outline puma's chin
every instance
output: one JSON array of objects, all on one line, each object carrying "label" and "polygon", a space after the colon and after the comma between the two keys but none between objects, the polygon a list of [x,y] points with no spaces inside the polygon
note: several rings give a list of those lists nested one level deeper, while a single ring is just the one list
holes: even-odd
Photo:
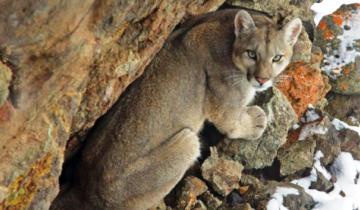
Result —
[{"label": "puma's chin", "polygon": [[255,80],[255,78],[251,78],[250,82],[253,87],[256,91],[257,92],[261,92],[266,90],[271,87],[272,87],[272,80],[270,80],[261,85],[258,81]]}]

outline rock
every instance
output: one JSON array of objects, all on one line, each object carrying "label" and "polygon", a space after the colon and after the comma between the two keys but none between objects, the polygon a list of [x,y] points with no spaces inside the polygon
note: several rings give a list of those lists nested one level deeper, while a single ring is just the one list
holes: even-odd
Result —
[{"label": "rock", "polygon": [[285,72],[280,76],[280,82],[275,85],[287,98],[290,102],[296,113],[299,119],[304,114],[307,109],[309,104],[315,105],[323,102],[325,96],[330,89],[328,82],[328,78],[322,75],[319,69],[311,67],[311,65],[303,62],[296,62],[290,64],[287,68]]},{"label": "rock", "polygon": [[165,202],[162,200],[157,206],[149,209],[147,210],[171,210],[171,208],[166,206]]},{"label": "rock", "polygon": [[321,64],[323,60],[324,56],[320,47],[313,45],[312,48],[311,60],[310,61],[312,67],[316,69],[320,69]]},{"label": "rock", "polygon": [[283,176],[290,175],[295,173],[306,168],[311,168],[313,164],[314,152],[316,144],[316,142],[312,141],[304,140],[302,141],[298,141],[292,145],[288,148],[281,148],[279,149],[277,157],[280,162],[280,174]]},{"label": "rock", "polygon": [[177,208],[180,209],[191,210],[195,205],[197,201],[197,197],[207,191],[208,188],[204,182],[198,178],[193,176],[187,176],[183,181],[183,185],[180,191],[177,196],[178,200],[177,201]]},{"label": "rock", "polygon": [[316,1],[314,0],[300,0],[302,1],[295,0],[291,1],[285,0],[245,0],[247,1],[241,0],[228,0],[225,2],[233,6],[236,6],[266,13],[272,16],[274,16],[281,11],[281,13],[285,13],[285,16],[289,18],[298,17],[302,19],[304,27],[305,27],[307,32],[310,36],[312,41],[314,33],[315,24],[313,19],[314,15],[310,9],[311,5]]},{"label": "rock", "polygon": [[269,122],[263,136],[257,140],[250,141],[241,139],[224,139],[218,146],[219,154],[230,157],[242,163],[246,169],[250,169],[254,168],[257,169],[272,165],[273,161],[277,154],[277,151],[286,141],[288,130],[297,119],[296,113],[294,111],[284,95],[276,88],[271,88],[273,89],[268,91],[263,95],[259,95],[257,104],[260,104],[267,114]]},{"label": "rock", "polygon": [[204,162],[201,167],[201,171],[202,175],[205,179],[211,183],[211,185],[216,192],[223,196],[227,195],[234,189],[238,189],[242,171],[243,167],[239,162],[223,158],[224,157],[219,157],[216,148],[212,146],[211,151],[211,156],[207,158]]},{"label": "rock", "polygon": [[316,134],[311,136],[306,140],[314,141],[316,142],[316,146],[315,151],[319,151],[320,150],[324,155],[325,156],[321,158],[321,163],[326,166],[334,161],[336,157],[340,154],[341,150],[341,140],[337,138],[333,137],[337,135],[337,132],[334,126],[330,124],[329,126],[328,124],[328,132],[325,134]]},{"label": "rock", "polygon": [[222,206],[218,209],[221,210],[254,210],[249,203],[245,203],[241,204],[237,204],[236,206],[228,207],[230,206]]},{"label": "rock", "polygon": [[211,193],[208,191],[206,191],[206,192],[201,195],[200,195],[199,199],[204,202],[204,203],[207,207],[209,209],[218,209],[219,205],[220,207],[222,203],[222,201],[220,200]]},{"label": "rock", "polygon": [[338,141],[342,142],[340,143],[341,151],[346,152],[350,152],[355,160],[360,160],[360,138],[359,134],[355,131],[349,129],[343,128],[345,129],[340,130],[334,135],[332,136]]},{"label": "rock", "polygon": [[308,63],[311,61],[312,53],[312,42],[311,42],[307,33],[305,30],[302,30],[295,45],[294,44],[293,51],[292,62],[304,62]]},{"label": "rock", "polygon": [[12,73],[10,69],[8,67],[1,63],[1,60],[0,62],[0,107],[4,104],[8,97],[9,93],[9,88],[12,75]]},{"label": "rock", "polygon": [[322,191],[327,193],[331,191],[334,187],[334,184],[330,181],[325,178],[323,174],[316,169],[315,168],[317,176],[317,177],[316,181],[312,181],[310,186],[309,189],[315,189],[319,191]]},{"label": "rock", "polygon": [[[315,144],[316,146],[314,151],[321,151],[325,156],[321,158],[321,162],[323,165],[327,165],[334,161],[336,157],[340,152],[341,139],[337,138],[338,132],[332,124],[327,116],[324,116],[310,123],[305,123],[305,125],[301,125],[296,131],[297,135],[291,136],[291,139],[288,139],[289,142],[283,146],[283,150],[290,147],[295,144],[298,144],[298,142],[308,142],[309,146]],[[291,134],[295,134],[292,131]],[[309,143],[313,141],[315,143]],[[300,144],[306,144],[302,143]]]},{"label": "rock", "polygon": [[195,205],[192,209],[193,210],[207,210],[208,209],[205,205],[201,200],[198,200]]},{"label": "rock", "polygon": [[291,194],[284,197],[283,204],[286,207],[290,210],[302,210],[313,209],[313,208],[315,205],[315,203],[312,197],[303,191],[300,192],[300,196],[298,195],[293,195]]},{"label": "rock", "polygon": [[14,108],[9,100],[8,100],[6,101],[5,101],[3,105],[0,108],[0,124],[7,121],[11,118],[14,113],[15,109]]},{"label": "rock", "polygon": [[6,92],[9,83],[0,76],[0,96],[1,104],[8,98],[5,112],[1,106],[0,137],[0,209],[33,209],[40,210],[47,209],[58,192],[58,178],[60,174],[66,143],[70,136],[83,135],[104,112],[111,106],[130,83],[140,75],[146,66],[160,49],[170,33],[185,15],[192,15],[214,10],[225,0],[210,0],[205,2],[201,0],[165,1],[126,1],[106,0],[102,1],[88,0],[59,1],[53,0],[40,0],[35,2],[4,0],[0,2],[0,75],[4,74],[4,63],[12,73],[9,98]]},{"label": "rock", "polygon": [[351,125],[358,126],[359,126],[360,116],[360,96],[356,95],[344,95],[331,92],[331,93],[327,95],[328,104],[325,108],[325,111],[329,113],[330,115],[335,117]]},{"label": "rock", "polygon": [[359,45],[360,35],[357,31],[360,24],[360,4],[356,3],[355,4],[343,5],[333,13],[322,18],[316,29],[316,35],[314,44],[320,47],[324,53],[324,60],[321,68],[330,76],[330,80],[332,87],[332,91],[343,94],[360,94],[360,50]]},{"label": "rock", "polygon": [[310,209],[316,204],[311,197],[311,196],[306,193],[303,188],[297,185],[291,183],[281,182],[269,181],[266,182],[258,188],[254,188],[246,194],[245,199],[248,202],[256,209],[267,209],[267,205],[272,196],[276,191],[278,187],[295,189],[297,191],[297,195],[291,194],[284,196],[283,201],[283,205],[289,209],[289,210]]}]

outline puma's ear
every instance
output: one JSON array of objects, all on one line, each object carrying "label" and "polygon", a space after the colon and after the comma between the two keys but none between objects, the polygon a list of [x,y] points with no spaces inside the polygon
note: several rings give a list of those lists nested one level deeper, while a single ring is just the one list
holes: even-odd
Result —
[{"label": "puma's ear", "polygon": [[236,14],[234,22],[235,28],[235,33],[237,37],[242,30],[247,30],[253,28],[255,28],[255,24],[252,18],[249,13],[243,10],[241,10]]},{"label": "puma's ear", "polygon": [[300,19],[299,18],[295,18],[285,25],[283,29],[284,31],[285,41],[289,43],[292,47],[295,44],[302,29],[302,23]]}]

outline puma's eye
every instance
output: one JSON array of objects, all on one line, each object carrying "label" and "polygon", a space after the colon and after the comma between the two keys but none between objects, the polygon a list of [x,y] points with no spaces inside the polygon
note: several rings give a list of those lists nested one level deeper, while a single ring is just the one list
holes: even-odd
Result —
[{"label": "puma's eye", "polygon": [[276,55],[275,57],[274,55],[273,62],[278,62],[282,59],[283,55]]},{"label": "puma's eye", "polygon": [[256,60],[257,59],[256,52],[252,50],[247,50],[247,53],[248,57],[254,60]]}]

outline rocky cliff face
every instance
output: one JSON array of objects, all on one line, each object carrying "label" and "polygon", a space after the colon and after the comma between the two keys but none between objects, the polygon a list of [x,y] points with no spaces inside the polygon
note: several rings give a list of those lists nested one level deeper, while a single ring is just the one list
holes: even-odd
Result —
[{"label": "rocky cliff face", "polygon": [[169,0],[122,1],[108,0],[103,1],[87,0],[62,1],[54,0],[47,1],[41,0],[36,2],[24,0],[16,1],[6,0],[0,2],[0,148],[0,209],[47,209],[58,191],[58,179],[64,158],[65,147],[70,137],[69,145],[77,145],[77,135],[81,136],[114,102],[126,87],[141,74],[145,67],[159,50],[173,28],[185,17],[215,10],[222,4],[223,0],[192,1],[188,0],[175,1]]},{"label": "rocky cliff face", "polygon": [[[305,27],[294,49],[294,56],[292,62],[274,87],[256,101],[272,118],[263,137],[254,142],[226,139],[213,128],[203,132],[203,140],[212,146],[211,152],[205,149],[203,157],[188,173],[181,182],[156,209],[264,209],[272,205],[276,207],[276,196],[284,194],[282,202],[288,209],[312,209],[318,201],[311,198],[309,189],[330,193],[336,184],[335,178],[328,176],[320,165],[331,166],[341,151],[349,152],[356,159],[360,158],[360,138],[354,126],[359,126],[359,59],[341,61],[342,55],[338,53],[348,43],[344,37],[350,30],[349,25],[358,25],[359,4],[344,6],[333,14],[323,18],[319,25],[315,26],[310,8],[315,0],[265,0],[226,0],[188,0],[149,0],[135,1],[95,0],[50,1],[2,0],[0,4],[0,209],[47,209],[58,192],[58,180],[63,162],[74,154],[96,119],[106,112],[128,85],[138,77],[162,46],[166,39],[177,24],[188,17],[215,10],[219,7],[240,7],[273,15],[280,7],[288,18],[299,16],[303,21]],[[315,174],[319,174],[318,179],[305,186],[296,185],[290,181]],[[348,50],[351,55],[358,56],[360,37],[352,36],[353,44]],[[334,116],[346,122],[333,121]],[[280,189],[293,189],[284,193]]]}]

